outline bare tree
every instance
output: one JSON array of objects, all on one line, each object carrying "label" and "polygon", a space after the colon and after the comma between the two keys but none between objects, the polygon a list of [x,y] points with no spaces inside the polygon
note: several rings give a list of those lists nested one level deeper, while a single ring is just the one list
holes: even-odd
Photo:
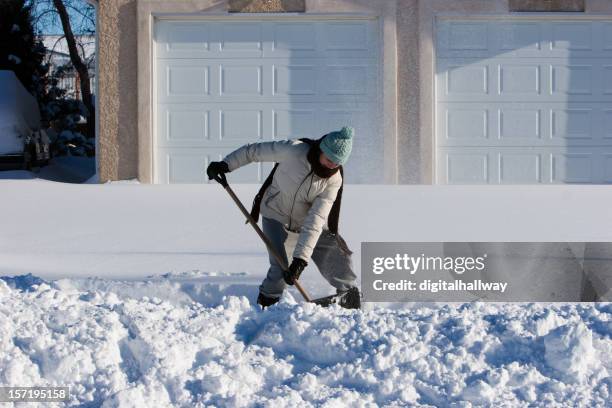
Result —
[{"label": "bare tree", "polygon": [[75,32],[80,36],[91,35],[95,32],[95,16],[93,7],[82,0],[31,0],[37,7],[36,23],[40,26],[50,26],[59,19],[68,48],[71,63],[78,74],[78,82],[80,89],[83,103],[88,112],[87,125],[88,135],[92,138],[95,134],[95,110],[91,90],[91,84],[87,61],[84,60],[84,44],[80,43]]},{"label": "bare tree", "polygon": [[83,61],[78,51],[77,46],[70,22],[70,19],[66,8],[62,0],[52,0],[59,16],[67,43],[71,61],[75,69],[78,73],[83,103],[89,112],[89,116],[87,121],[88,133],[90,137],[95,135],[95,109],[93,105],[88,67]]}]

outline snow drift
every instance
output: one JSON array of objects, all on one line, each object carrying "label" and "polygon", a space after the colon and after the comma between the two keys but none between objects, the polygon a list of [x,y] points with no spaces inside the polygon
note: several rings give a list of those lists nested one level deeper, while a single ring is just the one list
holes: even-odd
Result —
[{"label": "snow drift", "polygon": [[[0,201],[0,275],[8,275],[0,280],[0,385],[65,385],[71,388],[70,406],[97,407],[226,407],[453,406],[538,406],[605,407],[611,398],[612,307],[609,303],[593,304],[366,304],[363,310],[325,309],[295,300],[289,290],[281,302],[263,313],[253,303],[268,264],[265,248],[218,185],[73,185],[34,180],[0,180],[0,189],[8,199]],[[611,190],[606,186],[346,186],[340,229],[354,253],[358,273],[361,241],[612,241]],[[311,266],[303,275],[304,285],[313,297],[329,294],[331,289]],[[244,185],[234,188],[244,203],[250,203],[258,187]]]},{"label": "snow drift", "polygon": [[[279,304],[263,312],[243,296],[227,296],[221,291],[205,305],[192,299],[172,277],[156,277],[148,281],[107,281],[99,279],[44,281],[32,276],[0,279],[0,385],[70,386],[72,398],[68,406],[137,407],[272,406],[463,406],[467,403],[489,406],[572,406],[604,407],[609,402],[612,383],[609,372],[612,367],[612,307],[608,304],[496,304],[410,305],[403,310],[372,306],[361,312],[333,307],[327,309],[295,301],[288,292]],[[163,292],[164,299],[150,295]]]}]

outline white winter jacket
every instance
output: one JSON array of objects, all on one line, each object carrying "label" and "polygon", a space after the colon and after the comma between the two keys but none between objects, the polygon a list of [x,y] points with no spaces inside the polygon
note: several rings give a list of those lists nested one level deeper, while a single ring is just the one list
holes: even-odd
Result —
[{"label": "white winter jacket", "polygon": [[320,178],[311,170],[311,166],[307,159],[307,154],[310,148],[309,144],[296,140],[277,141],[252,143],[245,145],[229,154],[223,159],[228,165],[230,172],[251,162],[276,162],[280,164],[274,174],[272,182],[266,190],[262,199],[260,211],[263,216],[274,219],[280,222],[289,230],[300,234],[292,257],[308,261],[327,221],[328,216],[342,182],[342,178],[339,171],[329,178]]}]

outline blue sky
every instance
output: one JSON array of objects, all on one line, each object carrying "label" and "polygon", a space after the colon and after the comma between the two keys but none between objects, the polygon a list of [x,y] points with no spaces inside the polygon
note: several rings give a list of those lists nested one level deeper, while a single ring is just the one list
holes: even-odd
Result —
[{"label": "blue sky", "polygon": [[[59,17],[51,19],[45,19],[44,23],[38,24],[36,28],[39,32],[43,34],[54,35],[63,35],[63,31]],[[71,22],[73,26],[73,30],[75,30],[75,34],[79,34],[76,31],[74,26],[75,22],[79,22],[81,18],[78,13],[69,8],[68,10]],[[38,14],[42,9],[40,3],[38,3],[35,14]],[[85,7],[87,3],[83,0],[79,0]],[[42,6],[47,7],[47,4]],[[80,2],[74,2],[77,4]]]}]

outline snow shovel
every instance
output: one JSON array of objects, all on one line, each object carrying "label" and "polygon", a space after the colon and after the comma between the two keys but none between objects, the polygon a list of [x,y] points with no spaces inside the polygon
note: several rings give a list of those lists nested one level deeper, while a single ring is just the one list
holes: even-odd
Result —
[{"label": "snow shovel", "polygon": [[[349,308],[360,308],[360,302],[359,293],[357,288],[353,288],[346,292],[317,299],[312,299],[302,286],[298,280],[294,280],[294,285],[302,295],[306,301],[314,303],[324,307],[327,307],[333,304],[338,304],[342,307]],[[287,270],[288,266],[284,259],[279,255],[268,238],[263,232],[228,184],[225,174],[222,173],[213,179],[221,184],[239,208],[248,221],[263,241],[270,252],[272,254],[283,270]]]}]

